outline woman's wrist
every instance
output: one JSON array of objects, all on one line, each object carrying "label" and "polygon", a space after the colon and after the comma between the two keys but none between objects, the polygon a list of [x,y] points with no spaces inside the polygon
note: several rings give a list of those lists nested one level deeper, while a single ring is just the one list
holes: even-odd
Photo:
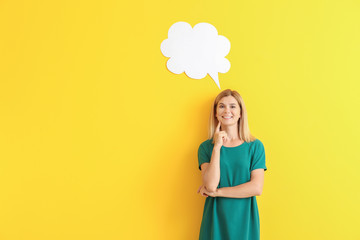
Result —
[{"label": "woman's wrist", "polygon": [[222,195],[221,196],[222,191],[221,188],[217,188],[215,192],[214,197],[221,197]]},{"label": "woman's wrist", "polygon": [[214,145],[214,149],[216,150],[220,150],[222,145],[218,144],[220,145]]},{"label": "woman's wrist", "polygon": [[210,192],[206,190],[206,194],[211,197],[221,197],[221,190],[220,189],[222,188],[217,188],[214,192]]}]

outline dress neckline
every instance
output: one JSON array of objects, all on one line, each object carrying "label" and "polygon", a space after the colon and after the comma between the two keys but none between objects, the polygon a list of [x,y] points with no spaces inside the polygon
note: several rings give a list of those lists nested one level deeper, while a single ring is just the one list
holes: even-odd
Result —
[{"label": "dress neckline", "polygon": [[242,147],[240,146],[245,145],[246,142],[245,141],[241,144],[233,147],[227,147],[223,145],[222,147],[232,149],[233,148]]}]

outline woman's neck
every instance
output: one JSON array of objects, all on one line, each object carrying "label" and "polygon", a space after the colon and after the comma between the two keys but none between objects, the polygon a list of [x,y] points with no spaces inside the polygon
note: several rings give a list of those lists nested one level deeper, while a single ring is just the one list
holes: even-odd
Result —
[{"label": "woman's neck", "polygon": [[225,131],[227,134],[228,140],[230,141],[239,140],[240,138],[238,130],[238,127],[236,123],[235,125],[225,126],[221,126],[221,131]]}]

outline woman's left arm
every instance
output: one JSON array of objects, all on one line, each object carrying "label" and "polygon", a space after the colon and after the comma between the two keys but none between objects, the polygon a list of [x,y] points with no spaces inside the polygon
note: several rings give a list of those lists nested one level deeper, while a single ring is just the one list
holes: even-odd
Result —
[{"label": "woman's left arm", "polygon": [[239,198],[246,198],[254,196],[260,196],[262,192],[264,181],[264,169],[256,169],[252,171],[251,172],[251,177],[250,181],[236,186],[219,188],[214,192],[205,192],[208,196],[215,197]]}]

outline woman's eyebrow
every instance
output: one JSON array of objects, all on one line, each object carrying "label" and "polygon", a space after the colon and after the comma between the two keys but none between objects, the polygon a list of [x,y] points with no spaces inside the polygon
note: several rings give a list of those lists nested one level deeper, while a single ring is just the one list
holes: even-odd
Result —
[{"label": "woman's eyebrow", "polygon": [[[231,103],[228,105],[236,105],[236,103]],[[222,105],[220,104],[225,105],[224,103],[219,103],[220,105]]]}]

